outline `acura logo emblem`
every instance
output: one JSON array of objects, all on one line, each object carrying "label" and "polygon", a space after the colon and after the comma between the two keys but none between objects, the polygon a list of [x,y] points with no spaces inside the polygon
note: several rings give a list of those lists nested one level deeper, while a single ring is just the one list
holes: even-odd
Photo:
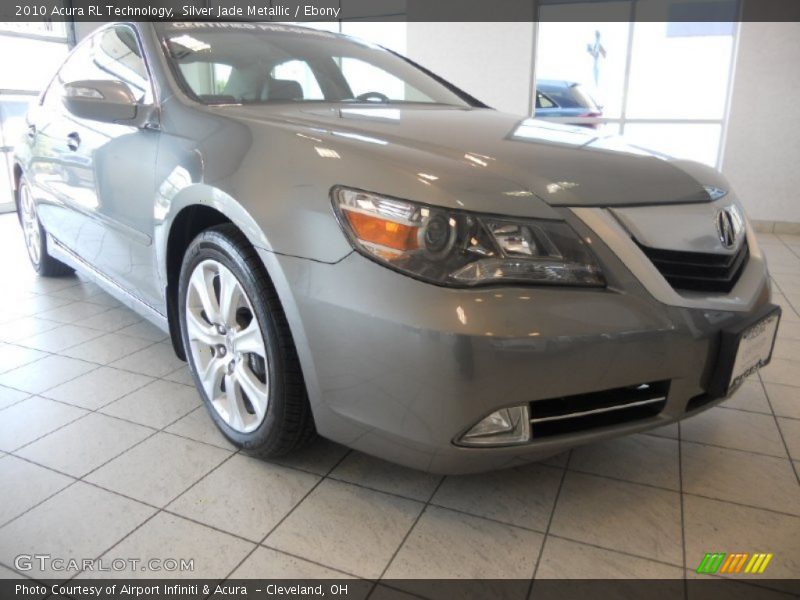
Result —
[{"label": "acura logo emblem", "polygon": [[734,218],[729,209],[723,209],[718,212],[716,222],[718,236],[721,243],[727,249],[733,248],[736,240],[736,232]]}]

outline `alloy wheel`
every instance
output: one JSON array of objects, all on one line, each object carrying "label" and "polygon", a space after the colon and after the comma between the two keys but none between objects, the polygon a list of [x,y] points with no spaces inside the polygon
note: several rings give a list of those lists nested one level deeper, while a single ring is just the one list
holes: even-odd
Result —
[{"label": "alloy wheel", "polygon": [[269,401],[269,379],[268,360],[265,344],[253,306],[242,285],[232,271],[216,260],[207,259],[196,265],[189,279],[186,297],[186,327],[192,361],[204,390],[214,409],[228,426],[240,433],[251,433],[263,422]]},{"label": "alloy wheel", "polygon": [[20,189],[20,206],[21,222],[23,230],[23,235],[30,259],[36,265],[40,264],[41,256],[41,230],[32,195],[27,185],[22,185]]}]

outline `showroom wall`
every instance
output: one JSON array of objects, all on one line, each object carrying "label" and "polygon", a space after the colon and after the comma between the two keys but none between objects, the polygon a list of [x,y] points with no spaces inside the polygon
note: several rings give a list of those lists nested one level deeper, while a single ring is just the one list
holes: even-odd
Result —
[{"label": "showroom wall", "polygon": [[534,44],[534,28],[532,23],[500,22],[496,23],[460,22],[447,23],[409,22],[407,26],[407,53],[410,58],[449,80],[488,105],[503,111],[521,114],[529,114],[531,103]]},{"label": "showroom wall", "polygon": [[768,23],[749,22],[741,24],[738,53],[727,136],[723,158],[722,169],[738,192],[752,219],[800,224],[800,168],[800,106],[795,91],[800,88],[800,23]]}]

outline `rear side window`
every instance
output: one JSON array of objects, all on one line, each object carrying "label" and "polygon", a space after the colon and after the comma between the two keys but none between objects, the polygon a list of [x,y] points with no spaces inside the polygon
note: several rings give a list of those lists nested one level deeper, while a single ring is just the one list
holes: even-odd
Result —
[{"label": "rear side window", "polygon": [[536,97],[536,108],[548,109],[549,108],[555,108],[557,105],[549,98],[544,94],[540,92],[537,92]]},{"label": "rear side window", "polygon": [[573,95],[581,106],[592,109],[597,109],[598,107],[597,103],[591,95],[583,86],[576,84],[571,87]]},{"label": "rear side window", "polygon": [[562,87],[553,87],[547,89],[547,94],[557,106],[564,108],[583,108],[593,110],[597,109],[597,105],[589,93],[580,84],[572,84]]},{"label": "rear side window", "polygon": [[94,35],[78,46],[62,67],[48,89],[45,99],[46,104],[61,98],[65,84],[81,80],[116,80],[125,83],[138,102],[148,102],[151,90],[146,67],[135,33],[130,27],[120,25],[106,29]]}]

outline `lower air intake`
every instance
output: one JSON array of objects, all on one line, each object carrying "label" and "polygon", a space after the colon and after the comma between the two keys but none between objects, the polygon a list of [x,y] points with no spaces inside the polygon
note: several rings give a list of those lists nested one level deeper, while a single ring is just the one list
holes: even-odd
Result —
[{"label": "lower air intake", "polygon": [[656,416],[664,409],[669,388],[669,381],[659,381],[589,393],[530,402],[532,439],[564,434],[611,426]]}]

